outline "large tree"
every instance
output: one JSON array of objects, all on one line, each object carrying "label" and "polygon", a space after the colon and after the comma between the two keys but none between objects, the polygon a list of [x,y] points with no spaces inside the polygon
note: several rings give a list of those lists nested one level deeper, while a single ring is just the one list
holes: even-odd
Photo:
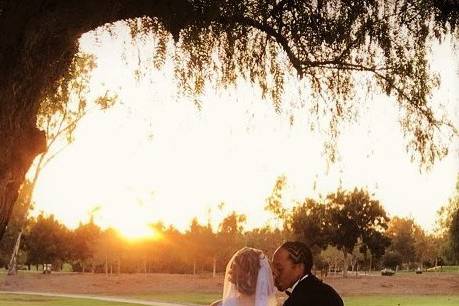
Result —
[{"label": "large tree", "polygon": [[416,238],[420,236],[419,232],[423,231],[422,230],[419,225],[417,225],[413,219],[409,218],[393,217],[390,222],[387,231],[388,236],[391,238],[391,242],[390,249],[396,252],[401,255],[404,263],[414,262],[416,258]]},{"label": "large tree", "polygon": [[219,226],[216,236],[216,242],[219,246],[217,250],[217,254],[218,266],[224,269],[229,260],[234,253],[245,245],[247,244],[247,238],[244,234],[244,226],[246,222],[247,218],[244,214],[239,214],[234,211],[224,217]]},{"label": "large tree", "polygon": [[37,265],[42,264],[52,264],[59,269],[61,265],[68,257],[69,255],[68,245],[69,235],[69,230],[55,219],[53,215],[47,216],[40,214],[37,218],[31,221],[30,231],[24,239],[25,241],[25,248],[28,253],[28,263]]},{"label": "large tree", "polygon": [[438,218],[437,222],[439,227],[438,232],[439,236],[444,240],[444,252],[447,258],[451,261],[455,263],[459,262],[459,175],[458,173],[456,184],[456,189],[454,193],[446,205],[442,206],[438,213]]},{"label": "large tree", "polygon": [[85,272],[86,267],[90,267],[94,272],[94,257],[97,249],[97,245],[100,241],[102,234],[100,227],[94,223],[92,216],[90,220],[87,224],[81,224],[73,231],[67,244],[69,251],[69,256],[72,262],[72,266],[81,268],[82,272]]},{"label": "large tree", "polygon": [[206,226],[199,224],[197,218],[193,218],[191,222],[190,226],[187,232],[185,233],[186,243],[185,242],[188,258],[193,264],[193,274],[206,269],[206,268],[213,267],[215,261],[217,249],[216,244],[216,236],[213,232],[209,223]]},{"label": "large tree", "polygon": [[[83,53],[78,53],[75,56],[67,72],[60,80],[58,84],[58,89],[52,96],[48,96],[40,105],[37,120],[37,126],[45,131],[46,135],[46,150],[37,156],[36,161],[29,172],[31,180],[27,189],[21,188],[21,192],[26,205],[26,214],[23,219],[24,224],[26,221],[28,209],[31,205],[35,188],[43,169],[59,154],[73,142],[74,138],[74,132],[80,120],[86,116],[97,104],[100,108],[105,109],[113,105],[115,99],[106,95],[97,97],[94,101],[88,101],[86,96],[89,91],[89,84],[92,70],[96,67],[94,56]],[[20,243],[23,230],[21,229],[17,237],[17,245],[12,254],[8,274],[16,274],[15,259]]]},{"label": "large tree", "polygon": [[[2,236],[25,175],[36,155],[45,150],[45,135],[36,125],[37,113],[41,101],[57,89],[56,82],[65,74],[77,49],[78,39],[82,34],[105,24],[143,16],[141,28],[133,21],[133,33],[151,31],[159,37],[157,64],[164,62],[164,41],[171,36],[176,43],[177,76],[183,89],[200,94],[209,78],[217,77],[222,86],[234,83],[240,76],[260,85],[265,94],[271,96],[277,107],[280,103],[285,73],[291,69],[308,82],[315,99],[311,99],[311,109],[318,115],[328,113],[332,136],[339,130],[339,123],[355,111],[352,98],[361,81],[369,91],[382,91],[395,97],[400,107],[402,128],[407,138],[408,147],[421,164],[428,164],[446,154],[448,145],[441,136],[454,134],[454,126],[434,113],[429,103],[430,94],[438,79],[430,73],[427,55],[431,38],[441,38],[449,31],[456,33],[459,14],[457,10],[458,0],[408,0],[394,1],[372,0],[315,1],[285,0],[155,0],[66,0],[2,0],[0,5],[0,237]],[[289,59],[285,66],[282,58]]]},{"label": "large tree", "polygon": [[[356,188],[352,191],[348,191],[338,190],[337,192],[327,195],[327,202],[330,221],[330,242],[343,252],[344,260],[343,275],[347,277],[348,261],[348,254],[352,254],[355,247],[359,245],[360,251],[365,252],[368,248],[371,252],[379,253],[381,248],[384,249],[389,243],[383,234],[387,227],[388,218],[384,209],[378,200],[374,199],[366,190]],[[375,238],[379,241],[375,244]]]},{"label": "large tree", "polygon": [[286,226],[293,234],[296,240],[304,241],[308,246],[312,248],[314,254],[318,254],[321,250],[326,248],[330,243],[330,219],[328,214],[326,205],[310,198],[306,198],[302,203],[297,203],[292,209],[292,210],[286,219]]}]

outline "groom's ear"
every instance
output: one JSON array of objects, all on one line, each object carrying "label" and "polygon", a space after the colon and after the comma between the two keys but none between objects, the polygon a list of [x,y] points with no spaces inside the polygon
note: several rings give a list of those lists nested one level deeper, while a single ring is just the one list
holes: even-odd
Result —
[{"label": "groom's ear", "polygon": [[296,268],[298,272],[302,275],[305,273],[305,264],[303,263],[298,263],[295,268]]}]

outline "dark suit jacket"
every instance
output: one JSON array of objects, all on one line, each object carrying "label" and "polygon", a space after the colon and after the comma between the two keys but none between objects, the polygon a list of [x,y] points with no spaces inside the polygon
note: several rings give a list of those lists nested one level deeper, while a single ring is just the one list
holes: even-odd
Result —
[{"label": "dark suit jacket", "polygon": [[343,306],[344,304],[341,298],[335,290],[330,286],[324,283],[316,277],[311,274],[307,277],[299,282],[283,305],[286,306]]}]

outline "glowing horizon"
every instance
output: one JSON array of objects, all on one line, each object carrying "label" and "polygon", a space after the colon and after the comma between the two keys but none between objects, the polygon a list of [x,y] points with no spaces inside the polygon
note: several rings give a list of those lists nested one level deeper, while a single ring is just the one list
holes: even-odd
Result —
[{"label": "glowing horizon", "polygon": [[[410,163],[409,157],[404,151],[404,140],[397,125],[397,105],[389,98],[377,96],[372,102],[372,107],[342,133],[338,143],[341,157],[336,164],[328,166],[322,153],[322,135],[309,131],[305,109],[298,111],[296,124],[291,126],[286,113],[277,114],[270,103],[261,99],[260,93],[243,82],[237,88],[215,92],[208,90],[202,99],[202,108],[199,112],[192,102],[178,94],[172,76],[172,67],[168,64],[160,71],[149,71],[143,80],[134,79],[132,65],[148,53],[148,46],[143,45],[127,50],[125,64],[120,57],[125,47],[126,33],[121,32],[117,39],[102,35],[100,44],[96,44],[90,32],[81,39],[81,51],[95,53],[98,66],[94,72],[92,92],[93,97],[108,88],[118,92],[120,103],[105,113],[95,112],[80,122],[76,132],[76,140],[43,171],[34,194],[35,213],[41,210],[51,213],[72,229],[86,219],[95,206],[101,208],[94,216],[95,222],[103,228],[114,227],[132,239],[148,235],[148,224],[160,221],[184,231],[195,216],[204,225],[209,219],[214,228],[232,210],[247,215],[247,230],[273,221],[273,217],[262,209],[278,176],[286,175],[285,207],[289,208],[294,201],[335,191],[340,184],[343,188],[366,187],[383,205],[391,216],[411,217],[426,230],[432,231],[435,219],[435,211],[453,195],[459,162],[457,143],[452,145],[451,152],[445,159],[437,162],[429,173],[420,173],[417,165]],[[459,63],[446,46],[433,51],[442,55],[434,58],[433,68],[442,74],[442,85],[432,98],[448,99],[452,108],[450,114],[453,121],[458,118],[459,90],[453,85],[459,83],[459,76],[448,68]],[[224,201],[225,207],[217,208]]]}]

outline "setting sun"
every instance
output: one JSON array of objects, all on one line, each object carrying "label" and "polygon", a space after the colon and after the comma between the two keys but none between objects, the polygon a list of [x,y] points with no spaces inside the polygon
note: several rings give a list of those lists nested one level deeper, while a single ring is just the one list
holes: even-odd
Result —
[{"label": "setting sun", "polygon": [[121,235],[124,238],[128,240],[151,240],[151,239],[155,240],[159,238],[158,234],[150,227],[148,225],[139,223],[134,221],[132,222],[119,224],[116,229]]}]

